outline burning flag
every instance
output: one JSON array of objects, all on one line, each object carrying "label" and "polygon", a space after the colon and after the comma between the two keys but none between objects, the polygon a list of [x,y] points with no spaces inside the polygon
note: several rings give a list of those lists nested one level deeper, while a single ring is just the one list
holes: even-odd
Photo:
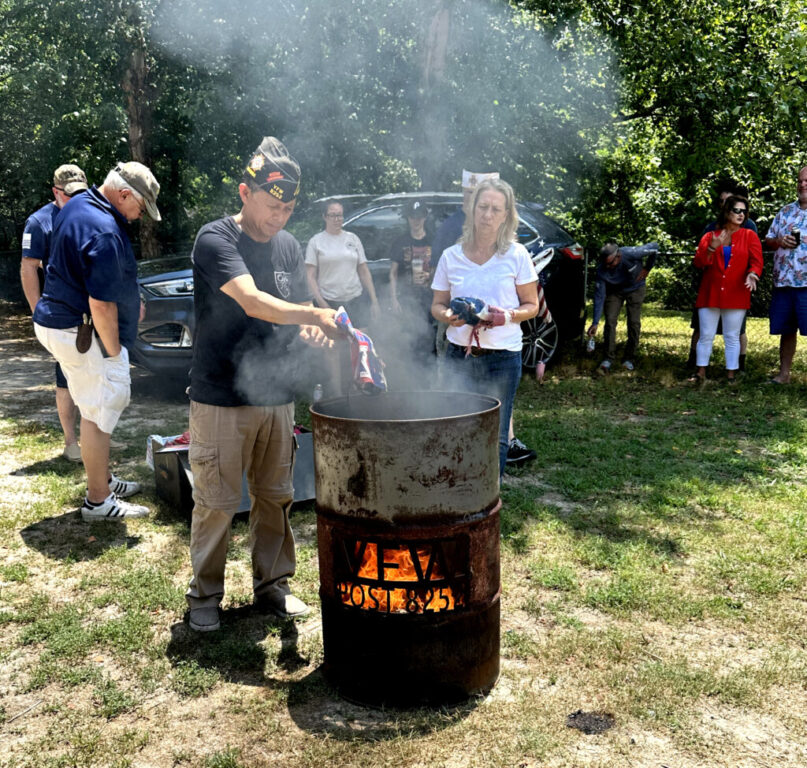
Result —
[{"label": "burning flag", "polygon": [[336,324],[348,337],[351,344],[351,358],[354,382],[359,390],[369,394],[387,391],[387,384],[383,369],[384,365],[375,352],[373,343],[369,336],[363,332],[354,328],[344,307],[340,306],[335,317]]}]

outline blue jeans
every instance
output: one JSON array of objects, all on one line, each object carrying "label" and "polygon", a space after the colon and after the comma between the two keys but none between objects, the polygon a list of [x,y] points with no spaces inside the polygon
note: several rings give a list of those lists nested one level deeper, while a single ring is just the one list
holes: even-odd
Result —
[{"label": "blue jeans", "polygon": [[504,474],[509,443],[508,434],[515,396],[521,376],[522,367],[521,352],[498,350],[477,357],[465,356],[465,349],[449,342],[446,357],[446,387],[468,392],[492,396],[500,400],[501,404],[499,415],[499,449],[500,477]]}]

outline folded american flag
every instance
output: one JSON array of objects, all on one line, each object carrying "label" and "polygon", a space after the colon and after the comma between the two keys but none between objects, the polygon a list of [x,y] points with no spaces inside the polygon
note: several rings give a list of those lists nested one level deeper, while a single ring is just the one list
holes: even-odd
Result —
[{"label": "folded american flag", "polygon": [[387,391],[387,384],[383,369],[383,363],[375,352],[373,343],[369,336],[363,332],[354,328],[344,308],[340,306],[335,317],[335,323],[349,339],[351,346],[351,358],[354,382],[359,390],[368,394]]}]

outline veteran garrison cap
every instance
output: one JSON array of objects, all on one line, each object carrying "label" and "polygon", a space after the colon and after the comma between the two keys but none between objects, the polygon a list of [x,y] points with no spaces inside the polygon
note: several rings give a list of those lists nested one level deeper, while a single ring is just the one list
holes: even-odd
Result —
[{"label": "veteran garrison cap", "polygon": [[299,193],[301,172],[299,164],[289,153],[284,144],[274,137],[265,137],[250,159],[245,172],[245,179],[250,179],[270,195],[283,202],[289,202],[295,199]]}]

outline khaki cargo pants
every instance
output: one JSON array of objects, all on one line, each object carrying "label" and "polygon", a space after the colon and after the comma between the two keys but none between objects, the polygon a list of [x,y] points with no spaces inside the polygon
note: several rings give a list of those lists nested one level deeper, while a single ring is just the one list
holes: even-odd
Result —
[{"label": "khaki cargo pants", "polygon": [[190,442],[189,456],[194,483],[190,550],[193,574],[186,596],[190,608],[218,606],[223,597],[226,556],[233,516],[237,513],[241,498],[243,472],[247,473],[251,505],[249,520],[254,592],[256,596],[273,593],[288,594],[287,580],[295,571],[295,544],[289,521],[289,512],[293,499],[292,474],[295,446],[293,431],[294,405],[222,407],[190,401]]}]

